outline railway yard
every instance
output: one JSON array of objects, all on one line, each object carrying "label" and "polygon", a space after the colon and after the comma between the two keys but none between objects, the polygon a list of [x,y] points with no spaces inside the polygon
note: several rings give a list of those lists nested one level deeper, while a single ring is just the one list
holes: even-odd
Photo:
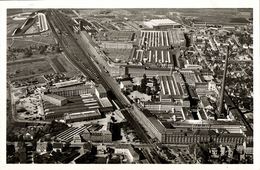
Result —
[{"label": "railway yard", "polygon": [[[192,10],[186,13],[181,10],[172,13],[169,9],[159,10],[111,9],[42,9],[28,12],[12,12],[8,13],[7,36],[7,83],[9,111],[8,116],[7,134],[8,146],[21,141],[33,144],[35,149],[32,151],[34,163],[65,163],[95,163],[99,161],[103,163],[115,162],[120,163],[181,163],[185,164],[198,163],[246,163],[252,160],[251,148],[253,141],[252,105],[246,106],[253,100],[252,73],[252,23],[249,16],[250,12],[243,12],[235,18],[233,13],[226,12],[230,20],[212,24],[216,17],[211,13],[216,10],[208,10],[209,16],[191,19],[190,13],[196,13]],[[8,157],[9,162],[24,163],[28,160],[22,158],[23,154],[18,155],[18,160],[11,153]],[[234,154],[240,155],[239,160]],[[199,21],[205,19],[205,24]],[[238,70],[238,63],[242,65]]]}]

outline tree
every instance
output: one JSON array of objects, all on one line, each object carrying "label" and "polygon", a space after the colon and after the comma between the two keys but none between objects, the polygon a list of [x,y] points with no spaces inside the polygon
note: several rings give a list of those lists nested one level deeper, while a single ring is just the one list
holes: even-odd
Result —
[{"label": "tree", "polygon": [[143,76],[143,78],[145,82],[146,84],[147,82],[147,77],[145,73]]},{"label": "tree", "polygon": [[147,77],[145,73],[143,76],[143,80],[142,78],[141,83],[140,92],[144,93],[146,90],[147,81]]},{"label": "tree", "polygon": [[53,150],[53,146],[51,142],[48,142],[47,145],[46,151],[52,151]]},{"label": "tree", "polygon": [[141,81],[140,92],[144,93],[146,89],[146,82],[143,78]]},{"label": "tree", "polygon": [[159,83],[158,82],[155,76],[154,75],[152,79],[153,83],[153,86],[155,86]]},{"label": "tree", "polygon": [[31,49],[26,48],[24,52],[24,57],[28,58],[32,56],[32,54],[33,54]]},{"label": "tree", "polygon": [[146,87],[146,94],[149,95],[150,95],[151,91],[151,89],[148,85],[148,87]]}]

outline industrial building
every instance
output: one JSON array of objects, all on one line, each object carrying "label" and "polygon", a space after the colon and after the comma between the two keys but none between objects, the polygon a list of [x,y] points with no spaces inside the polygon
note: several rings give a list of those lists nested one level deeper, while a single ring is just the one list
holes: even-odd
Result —
[{"label": "industrial building", "polygon": [[99,109],[101,107],[97,97],[92,95],[93,94],[87,94],[85,95],[68,97],[67,100],[70,102],[66,104],[68,105],[62,106],[57,106],[49,102],[45,102],[43,103],[45,114],[45,119],[49,120],[58,119],[58,118],[62,119],[64,118],[64,114],[67,113],[71,114],[72,113],[76,113],[93,110]]},{"label": "industrial building", "polygon": [[46,15],[42,13],[38,13],[37,17],[38,15],[38,21],[40,32],[47,31],[48,30],[48,26],[46,18]]},{"label": "industrial building", "polygon": [[171,76],[160,76],[160,85],[161,89],[160,94],[160,98],[161,102],[171,102],[173,98],[174,99],[183,99],[188,97],[188,93],[184,83],[184,81],[180,73],[178,72],[173,72]]},{"label": "industrial building", "polygon": [[141,65],[124,65],[126,66],[121,66],[120,71],[120,75],[125,76],[127,76],[129,74],[133,77],[142,77],[145,73],[147,76],[148,77],[152,77],[156,75],[157,76],[170,75],[172,71],[171,72],[171,68],[157,68]]},{"label": "industrial building", "polygon": [[96,110],[92,110],[83,112],[72,113],[70,114],[68,113],[64,115],[64,119],[66,123],[70,123],[84,121],[96,119],[100,119],[101,118],[101,114],[97,108]]},{"label": "industrial building", "polygon": [[193,22],[192,26],[194,27],[201,28],[205,28],[207,25],[207,23],[205,22],[196,21],[194,22]]},{"label": "industrial building", "polygon": [[87,128],[86,126],[81,126],[83,127],[72,127],[58,134],[56,137],[57,140],[63,142],[70,142],[72,141],[74,136],[77,135],[79,135],[83,133]]},{"label": "industrial building", "polygon": [[[85,115],[87,120],[87,115],[80,113],[84,113],[90,111],[94,111],[98,108],[100,112],[106,112],[114,110],[113,106],[107,97],[99,98],[96,95],[92,94],[83,94],[79,96],[73,96],[67,97],[67,99],[68,103],[66,105],[62,106],[58,106],[51,103],[47,101],[44,101],[43,104],[45,115],[45,119],[48,120],[60,119],[64,119],[64,114],[74,114],[79,113],[79,115],[75,116],[74,117],[80,116],[79,117],[83,116],[82,117],[83,120]],[[69,117],[65,117],[68,118],[69,120]]]},{"label": "industrial building", "polygon": [[109,130],[93,131],[86,130],[82,133],[82,137],[85,141],[100,142],[104,143],[108,143],[112,142],[112,134]]},{"label": "industrial building", "polygon": [[146,114],[138,110],[135,115],[140,121],[144,127],[148,132],[149,135],[158,139],[160,143],[167,144],[190,144],[194,143],[203,142],[207,143],[213,141],[218,144],[239,145],[243,144],[246,136],[242,129],[240,124],[236,122],[214,121],[196,120],[174,121],[162,121],[153,116],[146,113]]},{"label": "industrial building", "polygon": [[178,30],[165,30],[167,31],[142,30],[140,34],[139,41],[139,46],[141,47],[143,46],[147,48],[150,47],[164,47],[175,46],[177,47],[186,46],[186,40],[182,31]]},{"label": "industrial building", "polygon": [[152,20],[144,22],[144,23],[148,28],[157,29],[165,29],[176,28],[180,28],[181,26],[182,25],[172,20],[168,19],[152,19]]},{"label": "industrial building", "polygon": [[107,97],[102,97],[104,98],[100,98],[99,100],[101,107],[98,109],[102,112],[109,112],[114,110],[114,108],[110,101]]},{"label": "industrial building", "polygon": [[56,87],[59,88],[73,86],[82,84],[84,83],[78,80],[69,80],[71,81],[66,81],[52,84]]},{"label": "industrial building", "polygon": [[99,84],[95,87],[95,95],[99,98],[107,97],[107,92],[105,88],[104,89],[103,85]]},{"label": "industrial building", "polygon": [[110,49],[131,49],[133,48],[133,44],[131,43],[125,42],[109,41],[103,41],[100,45],[100,47]]},{"label": "industrial building", "polygon": [[178,64],[178,59],[179,53],[178,55],[175,51],[168,49],[166,49],[152,48],[148,50],[145,50],[134,48],[132,51],[130,58],[130,62],[135,63],[142,64],[147,66],[158,67],[158,66],[168,68],[174,67],[178,67],[179,63]]},{"label": "industrial building", "polygon": [[118,144],[120,145],[115,145],[115,154],[117,154],[126,155],[129,162],[131,163],[137,161],[139,161],[140,158],[139,155],[130,144]]},{"label": "industrial building", "polygon": [[121,81],[120,84],[120,89],[124,91],[133,91],[133,83],[129,80],[124,80],[126,81]]},{"label": "industrial building", "polygon": [[65,105],[68,101],[67,102],[67,98],[57,95],[53,94],[44,94],[43,96],[42,94],[42,99],[45,101],[50,102],[50,103],[55,105],[57,106],[61,106]]},{"label": "industrial building", "polygon": [[84,84],[84,85],[71,86],[67,87],[57,88],[50,88],[49,91],[50,93],[55,94],[61,96],[67,97],[72,96],[78,96],[83,94],[94,93],[94,89],[92,85],[88,84]]}]

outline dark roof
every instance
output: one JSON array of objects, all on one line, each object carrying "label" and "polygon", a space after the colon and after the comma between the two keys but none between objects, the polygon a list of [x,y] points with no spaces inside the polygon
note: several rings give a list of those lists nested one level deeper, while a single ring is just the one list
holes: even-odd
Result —
[{"label": "dark roof", "polygon": [[207,97],[201,97],[201,101],[204,106],[205,107],[210,106],[210,105],[209,101]]},{"label": "dark roof", "polygon": [[62,148],[63,146],[63,144],[61,143],[53,143],[53,148]]}]

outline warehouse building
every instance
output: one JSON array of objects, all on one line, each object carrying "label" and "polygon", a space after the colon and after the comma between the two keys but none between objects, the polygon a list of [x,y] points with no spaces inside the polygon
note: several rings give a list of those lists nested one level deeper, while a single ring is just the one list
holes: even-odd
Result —
[{"label": "warehouse building", "polygon": [[126,81],[121,81],[120,84],[120,89],[124,91],[131,91],[129,92],[133,91],[133,83],[129,80],[124,80]]},{"label": "warehouse building", "polygon": [[104,98],[100,98],[99,100],[101,107],[99,110],[102,112],[109,112],[114,110],[113,106],[110,101],[107,97],[102,97]]},{"label": "warehouse building", "polygon": [[180,26],[182,25],[172,20],[168,19],[153,19],[151,20],[143,23],[149,28],[156,29],[165,29],[178,28],[182,27]]},{"label": "warehouse building", "polygon": [[156,75],[157,76],[170,75],[171,73],[171,69],[174,70],[171,68],[155,68],[147,66],[141,65],[143,66],[137,65],[124,65],[126,66],[122,66],[119,71],[120,71],[120,75],[125,76],[127,76],[129,74],[133,77],[142,77],[145,73],[147,76],[148,77],[152,77]]},{"label": "warehouse building", "polygon": [[159,48],[166,47],[174,46],[177,47],[185,47],[186,45],[186,40],[183,31],[176,29],[171,29],[169,30],[162,31],[150,30],[143,30],[140,32],[139,41],[139,46],[148,48],[149,47],[161,47]]},{"label": "warehouse building", "polygon": [[100,46],[100,47],[110,49],[131,49],[133,48],[133,44],[131,43],[125,42],[121,42],[107,41],[103,41]]},{"label": "warehouse building", "polygon": [[82,134],[82,138],[86,141],[98,142],[107,143],[111,143],[112,141],[112,133],[108,130],[94,131],[90,131],[86,129]]},{"label": "warehouse building", "polygon": [[160,101],[163,102],[170,102],[174,99],[183,99],[188,97],[188,93],[181,75],[179,72],[173,72],[171,76],[160,76],[160,85],[161,89],[160,94]]},{"label": "warehouse building", "polygon": [[177,67],[179,63],[178,64],[178,60],[179,54],[170,49],[152,48],[148,50],[145,50],[134,48],[132,51],[130,58],[130,62],[135,63],[141,64],[154,67],[167,67],[165,68]]},{"label": "warehouse building", "polygon": [[75,96],[67,97],[67,100],[70,102],[63,106],[58,106],[46,101],[43,103],[45,115],[45,118],[46,120],[63,119],[65,113],[71,114],[72,113],[78,113],[93,110],[99,109],[101,106],[99,102],[97,97],[91,94],[86,94],[79,96]]},{"label": "warehouse building", "polygon": [[48,30],[48,26],[47,22],[46,15],[42,13],[38,13],[37,17],[38,15],[38,24],[40,31],[40,32],[47,31]]},{"label": "warehouse building", "polygon": [[101,114],[98,109],[94,109],[96,110],[92,110],[83,112],[72,113],[70,114],[68,113],[64,115],[64,119],[66,123],[71,123],[75,122],[86,121],[95,119],[99,119],[101,118]]},{"label": "warehouse building", "polygon": [[105,88],[103,87],[104,86],[100,84],[96,86],[95,89],[95,93],[98,98],[108,97],[107,96],[107,92]]},{"label": "warehouse building", "polygon": [[47,101],[53,104],[58,106],[62,106],[66,104],[68,102],[67,99],[67,98],[57,95],[53,94],[44,94],[46,95],[42,95],[42,99],[45,101]]},{"label": "warehouse building", "polygon": [[57,140],[63,142],[70,142],[72,141],[74,136],[76,135],[80,135],[88,128],[85,126],[81,126],[83,127],[72,127],[58,134],[56,137]]},{"label": "warehouse building", "polygon": [[85,84],[85,85],[72,86],[68,87],[58,88],[50,88],[49,91],[50,93],[55,94],[61,96],[67,97],[72,96],[78,96],[84,94],[93,93],[94,91],[94,90],[93,86],[89,84]]},{"label": "warehouse building", "polygon": [[[44,101],[43,104],[45,115],[45,119],[48,120],[60,119],[64,119],[64,114],[84,113],[90,111],[94,111],[97,109],[101,112],[106,112],[113,111],[113,106],[107,97],[99,98],[96,95],[92,94],[83,94],[79,96],[73,96],[67,97],[68,102],[67,104],[62,106],[58,106],[47,101]],[[83,119],[85,115],[85,118],[88,119],[86,114],[80,114],[76,116],[74,116],[77,121],[77,116],[82,118]]]},{"label": "warehouse building", "polygon": [[71,81],[66,81],[52,84],[56,87],[59,88],[65,87],[79,85],[84,83],[78,80],[69,80]]},{"label": "warehouse building", "polygon": [[244,143],[246,136],[242,129],[240,124],[236,122],[214,121],[215,120],[210,121],[206,120],[190,120],[190,119],[179,121],[162,121],[158,119],[151,114],[141,112],[138,108],[135,115],[152,138],[157,138],[160,143],[167,144],[189,144],[203,142],[207,143],[213,141],[218,144],[241,145]]}]

